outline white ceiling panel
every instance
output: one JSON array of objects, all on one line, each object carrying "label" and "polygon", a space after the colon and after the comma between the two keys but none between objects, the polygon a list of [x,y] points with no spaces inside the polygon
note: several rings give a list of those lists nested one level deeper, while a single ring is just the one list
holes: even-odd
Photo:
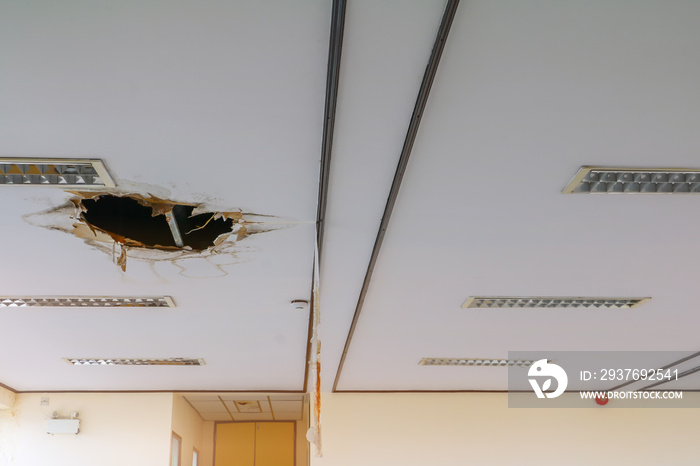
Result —
[{"label": "white ceiling panel", "polygon": [[[506,358],[508,350],[695,350],[699,317],[686,305],[694,299],[694,265],[699,259],[694,232],[700,227],[699,219],[685,214],[700,198],[693,196],[561,195],[561,191],[581,165],[698,167],[697,142],[691,122],[700,119],[700,94],[697,90],[700,66],[692,57],[700,36],[690,19],[700,15],[700,4],[673,1],[673,8],[654,2],[502,2],[465,2],[457,12],[411,158],[339,384],[339,390],[430,390],[507,389],[507,373],[496,368],[428,368],[417,365],[422,357]],[[652,301],[632,310],[528,309],[459,309],[469,295],[518,296],[652,296]],[[652,258],[683,257],[682,263],[655,268]]]},{"label": "white ceiling panel", "polygon": [[302,408],[302,401],[277,401],[273,400],[271,403],[271,407],[274,412],[287,412],[296,411],[300,412]]},{"label": "white ceiling panel", "polygon": [[232,420],[231,416],[227,413],[200,413],[200,415],[204,421],[230,421]]},{"label": "white ceiling panel", "polygon": [[212,402],[216,401],[220,402],[220,398],[216,395],[194,394],[189,394],[184,396],[190,403],[195,402]]},{"label": "white ceiling panel", "polygon": [[270,400],[277,402],[280,401],[303,401],[306,395],[304,394],[276,394],[270,396]]},{"label": "white ceiling panel", "polygon": [[293,411],[295,412],[275,412],[274,416],[276,421],[289,420],[301,420],[302,418],[301,412],[297,411]]},{"label": "white ceiling panel", "polygon": [[232,413],[233,419],[236,421],[257,421],[274,420],[272,413],[268,412],[266,413]]},{"label": "white ceiling panel", "polygon": [[234,394],[220,394],[221,399],[227,402],[231,402],[236,401],[245,400],[249,401],[253,400],[263,402],[267,402],[268,398],[268,395],[262,394],[232,393]]},{"label": "white ceiling panel", "polygon": [[[234,401],[257,400],[275,416],[302,413],[310,312],[293,310],[289,301],[311,298],[332,2],[127,0],[113,4],[67,0],[58,5],[32,0],[0,3],[0,157],[94,158],[103,160],[118,186],[110,194],[161,198],[215,213],[240,212],[246,228],[265,230],[239,239],[230,234],[224,243],[200,253],[127,247],[125,272],[116,263],[122,247],[74,235],[73,195],[55,187],[2,187],[0,295],[173,296],[174,308],[3,308],[2,329],[0,382],[20,391],[121,390],[219,391],[230,408]],[[590,195],[560,193],[582,165],[700,168],[696,122],[700,120],[699,3],[685,0],[624,0],[562,1],[476,0],[459,4],[339,381],[338,390],[506,390],[508,372],[498,367],[420,367],[421,358],[508,358],[508,351],[585,350],[697,351],[695,299],[698,217],[692,214],[700,196]],[[347,4],[321,266],[322,389],[331,390],[423,76],[446,4],[445,0],[355,0]],[[468,296],[650,296],[651,300],[633,309],[461,309]],[[72,366],[63,358],[202,358],[203,367]],[[215,394],[188,394],[190,403],[209,409],[219,403]],[[699,388],[693,375],[677,382],[677,386]],[[228,414],[211,414],[211,420],[232,420]]]},{"label": "white ceiling panel", "polygon": [[[15,309],[3,314],[4,324],[16,330],[0,343],[1,351],[27,347],[18,357],[0,362],[0,380],[18,390],[52,390],[257,389],[297,390],[303,388],[308,314],[291,311],[289,301],[308,298],[313,259],[320,133],[322,122],[330,5],[313,2],[198,2],[128,1],[113,5],[73,0],[56,5],[33,1],[0,5],[0,55],[4,64],[0,88],[0,156],[87,157],[103,159],[118,185],[116,193],[150,195],[185,203],[201,204],[211,211],[241,211],[263,215],[256,218],[271,230],[225,246],[226,253],[179,257],[128,250],[126,273],[114,264],[109,244],[103,251],[53,227],[58,223],[71,227],[70,212],[40,213],[66,203],[71,196],[54,188],[1,187],[7,210],[1,224],[6,250],[0,275],[4,293],[36,295],[172,295],[177,305],[170,313],[97,309],[41,309],[37,314]],[[129,368],[125,371],[82,371],[63,362],[62,357],[196,357],[207,361],[201,372],[188,368]]]},{"label": "white ceiling panel", "polygon": [[221,400],[213,401],[202,401],[190,400],[191,405],[200,413],[227,412],[226,408]]},{"label": "white ceiling panel", "polygon": [[333,151],[330,177],[321,280],[323,292],[321,304],[324,320],[323,388],[330,391],[360,290],[403,143],[415,100],[445,4],[444,0],[395,0],[383,1],[361,0],[348,3],[343,48]]}]

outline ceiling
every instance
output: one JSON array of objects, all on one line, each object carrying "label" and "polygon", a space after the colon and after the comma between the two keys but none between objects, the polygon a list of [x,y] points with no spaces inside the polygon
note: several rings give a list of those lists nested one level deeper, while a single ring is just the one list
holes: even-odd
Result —
[{"label": "ceiling", "polygon": [[[3,186],[1,296],[69,295],[172,296],[174,308],[1,308],[0,382],[19,391],[86,390],[305,391],[309,311],[291,308],[291,300],[311,300],[317,224],[323,225],[320,288],[323,391],[506,390],[507,371],[490,367],[430,367],[417,364],[424,357],[508,358],[508,351],[668,350],[691,353],[697,350],[694,280],[700,253],[695,247],[700,221],[688,209],[700,201],[695,196],[561,194],[581,165],[699,168],[697,126],[700,120],[699,3],[691,0],[461,1],[456,11],[411,150],[403,149],[446,4],[444,0],[352,0],[346,6],[336,101],[326,96],[332,1],[126,1],[113,4],[68,0],[59,5],[34,0],[0,3],[0,157],[100,158],[118,184],[111,194],[153,197],[199,206],[209,212],[240,212],[265,231],[240,240],[228,238],[222,252],[181,255],[129,249],[125,272],[115,264],[110,250],[70,234],[72,209],[57,209],[75,196],[58,188]],[[634,309],[461,309],[468,296],[636,296],[653,298]],[[71,366],[62,358],[142,358],[204,358],[202,367]],[[391,187],[402,154],[410,156],[399,190]],[[323,113],[330,100],[336,104],[334,126]],[[682,386],[700,388],[700,374],[684,378]],[[389,223],[381,224],[388,198],[394,201]],[[380,226],[387,226],[380,248],[374,248]],[[332,128],[332,152],[322,144]]]},{"label": "ceiling", "polygon": [[184,397],[187,401],[200,415],[204,421],[279,421],[302,420],[304,416],[304,404],[307,403],[308,412],[308,401],[305,395],[300,394],[294,395],[262,395],[258,393],[247,394],[241,393],[230,394],[223,393],[219,394],[185,394]]}]

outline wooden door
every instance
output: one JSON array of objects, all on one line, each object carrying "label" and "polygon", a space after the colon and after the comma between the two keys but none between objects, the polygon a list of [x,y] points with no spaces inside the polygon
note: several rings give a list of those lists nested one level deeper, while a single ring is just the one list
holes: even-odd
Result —
[{"label": "wooden door", "polygon": [[255,466],[255,438],[256,434],[255,423],[218,423],[216,427],[215,450],[215,466]]},{"label": "wooden door", "polygon": [[255,466],[294,466],[295,447],[294,442],[294,422],[261,422],[257,424],[255,456],[256,458]]},{"label": "wooden door", "polygon": [[217,423],[215,441],[215,466],[295,466],[295,422],[235,422],[233,423]]}]

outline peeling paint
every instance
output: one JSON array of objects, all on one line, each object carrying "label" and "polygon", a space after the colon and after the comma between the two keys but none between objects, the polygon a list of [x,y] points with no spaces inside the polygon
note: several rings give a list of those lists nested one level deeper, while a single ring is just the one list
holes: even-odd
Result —
[{"label": "peeling paint", "polygon": [[[72,234],[82,239],[86,244],[107,254],[122,271],[126,272],[128,260],[136,260],[150,262],[153,273],[159,275],[152,264],[167,260],[180,270],[180,275],[192,278],[213,278],[188,275],[188,264],[193,260],[207,260],[218,272],[218,277],[229,274],[222,266],[232,265],[243,261],[236,254],[242,250],[238,243],[253,235],[288,227],[296,222],[272,216],[245,212],[238,209],[222,210],[209,210],[205,204],[183,203],[148,195],[118,193],[110,191],[69,191],[74,196],[67,203],[44,211],[23,216],[26,221],[33,225]],[[175,234],[181,235],[182,247],[176,242]],[[177,221],[177,231],[173,231],[172,221]],[[110,216],[110,208],[118,210]]]}]

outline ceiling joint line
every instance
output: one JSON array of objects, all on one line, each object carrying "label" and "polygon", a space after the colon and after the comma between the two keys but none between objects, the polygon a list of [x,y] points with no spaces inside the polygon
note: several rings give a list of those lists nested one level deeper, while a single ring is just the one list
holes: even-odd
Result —
[{"label": "ceiling joint line", "polygon": [[700,365],[693,368],[678,374],[674,380],[666,379],[659,381],[641,388],[636,391],[642,391],[647,390],[660,385],[669,383],[673,381],[676,381],[682,378],[696,373],[700,371]]},{"label": "ceiling joint line", "polygon": [[[330,29],[326,84],[323,127],[320,164],[316,222],[316,251],[317,257],[312,275],[312,283],[310,309],[314,310],[314,278],[319,271],[315,270],[317,264],[321,264],[321,258],[325,226],[325,219],[329,186],[329,180],[337,101],[344,30],[346,11],[346,0],[333,0]],[[303,391],[307,393],[311,359],[313,327],[313,312],[309,312],[309,317],[304,374]]]},{"label": "ceiling joint line", "polygon": [[199,418],[203,421],[205,421],[198,409],[197,410],[187,397],[183,395],[182,397],[189,406],[198,414]]},{"label": "ceiling joint line", "polygon": [[[221,403],[222,403],[227,412],[229,416],[232,421],[235,421],[233,414],[229,408],[226,404],[222,397],[219,395],[217,397]],[[234,407],[238,410],[236,406],[234,401]]]},{"label": "ceiling joint line", "polygon": [[[694,359],[700,356],[700,352],[695,352],[686,357],[678,360],[659,368],[661,370],[665,370],[680,364],[687,361]],[[632,384],[638,382],[637,380],[632,380],[619,385],[618,385],[607,390],[608,391],[613,391]],[[644,387],[638,390],[643,390],[655,385]],[[679,379],[683,375],[679,375]],[[690,375],[689,373],[684,375]]]},{"label": "ceiling joint line", "polygon": [[347,355],[363,306],[373,273],[394,206],[397,200],[403,177],[407,167],[412,150],[423,115],[449,32],[460,0],[448,0],[441,21],[435,41],[424,73],[399,160],[385,208],[381,220],[378,232],[367,269],[346,341],[335,378],[332,391],[336,392],[342,371]]},{"label": "ceiling joint line", "polygon": [[334,132],[340,71],[346,7],[346,0],[334,0],[331,21],[325,98],[323,130],[320,166],[317,212],[317,240],[319,255],[321,255],[323,241],[328,193],[328,187]]}]

